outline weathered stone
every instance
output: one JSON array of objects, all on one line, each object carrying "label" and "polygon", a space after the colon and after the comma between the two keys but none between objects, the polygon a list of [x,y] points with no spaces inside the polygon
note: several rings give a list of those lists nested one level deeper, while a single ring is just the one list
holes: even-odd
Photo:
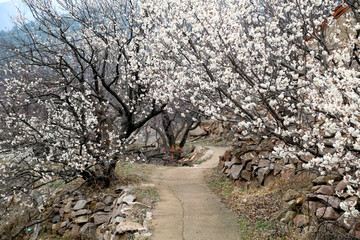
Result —
[{"label": "weathered stone", "polygon": [[258,179],[260,184],[262,184],[263,181],[265,177],[270,171],[271,170],[267,167],[263,168],[259,168],[257,172],[257,179]]},{"label": "weathered stone", "polygon": [[189,136],[197,137],[200,136],[206,136],[208,133],[203,129],[199,126],[193,130],[189,131]]},{"label": "weathered stone", "polygon": [[241,160],[246,161],[244,162],[242,163],[244,164],[246,162],[253,160],[255,158],[255,154],[253,152],[249,152],[241,156]]},{"label": "weathered stone", "polygon": [[338,192],[343,191],[347,188],[347,183],[343,180],[342,180],[336,185],[335,190],[336,191],[340,191]]},{"label": "weathered stone", "polygon": [[79,225],[73,225],[73,226],[70,232],[69,233],[69,237],[74,237],[74,238],[78,236],[79,235],[80,227]]},{"label": "weathered stone", "polygon": [[281,163],[277,162],[275,162],[274,169],[274,175],[276,175],[282,171],[284,167]]},{"label": "weathered stone", "polygon": [[287,205],[288,209],[292,210],[296,210],[297,204],[295,199],[292,200],[291,199],[288,203],[287,201]]},{"label": "weathered stone", "polygon": [[200,162],[205,161],[209,159],[211,159],[211,156],[212,158],[214,152],[212,151],[214,150],[207,150],[204,154],[204,155],[199,158],[199,160]]},{"label": "weathered stone", "polygon": [[72,203],[70,200],[65,206],[63,210],[64,210],[65,213],[69,213],[71,211],[72,207]]},{"label": "weathered stone", "polygon": [[89,217],[84,215],[84,216],[77,217],[75,220],[75,223],[80,224],[85,223],[89,221]]},{"label": "weathered stone", "polygon": [[89,206],[89,209],[92,211],[94,211],[97,203],[96,201],[92,201]]},{"label": "weathered stone", "polygon": [[73,209],[74,210],[76,211],[84,208],[88,202],[87,200],[79,200],[76,204]]},{"label": "weathered stone", "polygon": [[337,220],[340,216],[341,215],[337,212],[331,207],[325,207],[317,209],[316,214],[317,217],[320,218],[327,220]]},{"label": "weathered stone", "polygon": [[229,173],[229,174],[231,178],[231,179],[236,180],[240,178],[240,174],[243,168],[243,165],[241,165],[235,164],[237,165],[233,165],[230,170]]},{"label": "weathered stone", "polygon": [[335,208],[339,208],[341,201],[340,199],[334,196],[322,195],[319,195],[315,196],[319,199],[320,199],[324,201],[330,205],[331,207]]},{"label": "weathered stone", "polygon": [[282,199],[285,201],[289,201],[293,199],[297,199],[297,198],[301,197],[301,194],[298,192],[292,189],[289,189],[284,195]]},{"label": "weathered stone", "polygon": [[284,223],[288,223],[295,217],[296,213],[297,212],[292,211],[288,211],[287,213],[286,211],[285,217],[280,220],[280,221]]},{"label": "weathered stone", "polygon": [[120,218],[119,216],[115,218],[113,222],[116,224],[120,223],[121,222],[125,221],[125,218],[121,217]]},{"label": "weathered stone", "polygon": [[252,165],[253,167],[252,162],[248,162],[246,165],[245,171],[246,170],[250,172],[252,171]]},{"label": "weathered stone", "polygon": [[241,171],[241,176],[242,178],[247,180],[248,181],[252,180],[251,179],[251,174],[252,176],[251,172],[244,170]]},{"label": "weathered stone", "polygon": [[117,225],[116,229],[116,233],[120,234],[125,232],[142,231],[146,230],[142,225],[136,222],[121,222]]},{"label": "weathered stone", "polygon": [[242,163],[241,159],[238,158],[234,156],[233,158],[232,156],[231,162],[234,164],[241,164]]},{"label": "weathered stone", "polygon": [[135,201],[136,197],[132,195],[129,195],[125,196],[122,200],[122,202],[124,202],[128,204],[129,204]]},{"label": "weathered stone", "polygon": [[101,202],[97,202],[99,203],[96,203],[94,210],[94,212],[100,211],[104,210],[106,206],[105,203]]},{"label": "weathered stone", "polygon": [[298,227],[302,227],[309,224],[310,221],[309,216],[302,214],[297,215],[293,220],[294,224],[294,225]]},{"label": "weathered stone", "polygon": [[102,212],[98,212],[94,214],[94,222],[96,225],[100,225],[100,224],[104,223],[109,220],[109,216],[110,217],[108,213]]},{"label": "weathered stone", "polygon": [[231,168],[234,163],[229,161],[227,162],[225,162],[224,166],[229,169]]},{"label": "weathered stone", "polygon": [[54,217],[52,223],[55,223],[53,224],[60,222],[61,218],[58,214],[57,216]]},{"label": "weathered stone", "polygon": [[79,233],[82,234],[86,234],[90,236],[95,236],[96,230],[96,225],[93,223],[92,223],[89,222],[85,224],[80,228]]},{"label": "weathered stone", "polygon": [[[338,218],[337,222],[338,222],[340,226],[348,230],[349,230],[353,227],[351,226],[354,226],[355,222],[352,218],[345,219],[345,215],[343,213],[340,218]],[[346,223],[345,221],[346,219]]]},{"label": "weathered stone", "polygon": [[82,210],[74,211],[70,214],[72,215],[70,216],[75,217],[83,215],[87,215],[91,213],[91,210],[87,209],[80,209]]},{"label": "weathered stone", "polygon": [[303,204],[304,202],[304,198],[302,197],[300,197],[296,199],[296,204],[299,205]]},{"label": "weathered stone", "polygon": [[310,210],[311,213],[315,213],[317,209],[324,207],[326,206],[322,203],[317,201],[305,201],[302,206],[304,210],[305,209],[306,211],[306,209]]},{"label": "weathered stone", "polygon": [[270,167],[270,162],[271,164],[270,160],[262,159],[259,161],[258,167],[261,168],[267,167],[266,168]]},{"label": "weathered stone", "polygon": [[110,205],[113,201],[113,197],[109,195],[105,198],[104,202],[106,205]]},{"label": "weathered stone", "polygon": [[317,194],[330,195],[334,195],[334,191],[332,187],[328,185],[322,185],[316,192]]}]

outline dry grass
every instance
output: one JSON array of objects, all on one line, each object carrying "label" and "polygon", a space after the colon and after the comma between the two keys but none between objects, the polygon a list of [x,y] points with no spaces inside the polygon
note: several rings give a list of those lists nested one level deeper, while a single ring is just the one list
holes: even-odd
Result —
[{"label": "dry grass", "polygon": [[239,217],[239,226],[242,233],[242,238],[251,240],[260,239],[299,239],[301,238],[300,234],[296,232],[296,228],[279,222],[286,212],[282,198],[285,192],[289,189],[300,190],[308,189],[311,182],[309,175],[305,174],[300,175],[290,181],[275,179],[271,184],[266,187],[262,187],[253,189],[246,189],[238,187],[235,183],[227,178],[215,168],[207,180],[212,189],[220,195],[229,207],[237,213]]}]

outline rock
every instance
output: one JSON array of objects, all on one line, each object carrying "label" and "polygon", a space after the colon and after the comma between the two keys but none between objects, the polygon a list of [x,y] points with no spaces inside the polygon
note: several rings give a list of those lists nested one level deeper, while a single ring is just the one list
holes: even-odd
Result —
[{"label": "rock", "polygon": [[337,222],[338,222],[340,226],[348,230],[350,230],[355,223],[355,221],[350,218],[346,219],[346,223],[345,220],[345,216],[343,213],[340,218],[338,218]]},{"label": "rock", "polygon": [[58,214],[57,216],[54,217],[52,223],[55,223],[53,224],[60,222],[61,218]]},{"label": "rock", "polygon": [[71,215],[73,217],[75,217],[83,215],[87,215],[91,213],[91,210],[87,209],[82,209],[75,212],[72,212]]},{"label": "rock", "polygon": [[234,163],[229,161],[227,162],[225,162],[224,165],[226,168],[230,169]]},{"label": "rock", "polygon": [[129,204],[135,201],[136,197],[132,195],[129,195],[125,196],[122,200],[122,202],[124,202],[128,204]]},{"label": "rock", "polygon": [[302,207],[304,210],[304,212],[306,212],[305,210],[310,210],[311,213],[315,213],[317,209],[324,207],[326,206],[322,203],[317,201],[305,201],[302,206]]},{"label": "rock", "polygon": [[183,156],[187,156],[189,154],[194,151],[195,147],[196,146],[185,146],[182,150],[182,154]]},{"label": "rock", "polygon": [[261,168],[266,168],[270,167],[270,162],[271,164],[270,160],[262,159],[259,161],[258,167]]},{"label": "rock", "polygon": [[99,225],[103,223],[104,223],[109,220],[109,216],[110,217],[108,213],[102,212],[98,212],[94,214],[94,221],[95,225]]},{"label": "rock", "polygon": [[244,170],[241,171],[241,176],[242,178],[247,180],[248,181],[252,180],[251,179],[251,174],[252,176],[251,172]]},{"label": "rock", "polygon": [[208,133],[203,129],[199,126],[195,129],[190,131],[189,132],[189,136],[196,137],[202,136],[206,136]]},{"label": "rock", "polygon": [[125,221],[125,218],[117,216],[114,220],[113,222],[116,224],[120,223],[121,222]]},{"label": "rock", "polygon": [[265,177],[270,171],[269,167],[264,167],[266,168],[259,168],[257,172],[257,179],[258,179],[260,184],[262,184]]},{"label": "rock", "polygon": [[70,222],[67,221],[63,221],[65,222],[62,222],[60,226],[61,228],[65,228],[68,224]]},{"label": "rock", "polygon": [[65,213],[70,213],[70,212],[72,208],[72,203],[70,200],[65,206],[63,210],[64,210]]},{"label": "rock", "polygon": [[79,225],[74,225],[69,233],[69,236],[74,238],[78,236],[79,235],[80,227]]},{"label": "rock", "polygon": [[347,188],[347,183],[343,180],[342,180],[336,185],[335,190],[336,191],[340,191],[338,192],[343,191]]},{"label": "rock", "polygon": [[296,204],[299,205],[303,204],[304,202],[304,198],[302,197],[300,197],[296,199]]},{"label": "rock", "polygon": [[284,223],[288,223],[295,217],[296,213],[297,212],[292,211],[288,211],[287,213],[286,211],[285,217],[280,220],[280,221]]},{"label": "rock", "polygon": [[309,224],[310,221],[309,216],[302,214],[297,215],[293,220],[294,224],[294,225],[298,227],[302,227]]},{"label": "rock", "polygon": [[142,225],[136,222],[119,222],[121,223],[117,225],[116,229],[116,233],[121,234],[125,232],[142,231],[146,230]]},{"label": "rock", "polygon": [[320,199],[324,201],[330,205],[331,207],[336,208],[338,209],[340,205],[341,201],[340,199],[334,196],[322,195],[318,195],[316,196],[319,200]]},{"label": "rock", "polygon": [[281,163],[277,162],[275,162],[274,169],[274,175],[276,175],[282,171],[284,167]]},{"label": "rock", "polygon": [[207,150],[203,156],[199,158],[199,161],[206,161],[207,160],[212,158],[210,157],[212,157],[214,152],[212,151],[214,150],[208,150],[208,152]]},{"label": "rock", "polygon": [[105,203],[101,202],[97,202],[99,203],[96,203],[94,210],[94,212],[96,212],[104,210],[106,206]]},{"label": "rock", "polygon": [[288,209],[292,210],[296,210],[297,204],[295,199],[292,199],[294,200],[289,200],[291,201],[287,202]]},{"label": "rock", "polygon": [[73,209],[74,210],[76,211],[77,210],[83,209],[88,202],[87,200],[79,200],[76,204]]},{"label": "rock", "polygon": [[85,224],[80,228],[79,233],[82,234],[86,234],[90,236],[95,236],[96,230],[96,225],[93,223],[89,222]]},{"label": "rock", "polygon": [[109,195],[105,198],[104,202],[106,205],[110,205],[113,201],[113,197]]},{"label": "rock", "polygon": [[236,180],[240,178],[241,172],[243,168],[243,165],[233,165],[230,170],[229,173],[229,174],[231,178],[231,179]]},{"label": "rock", "polygon": [[293,199],[297,199],[297,198],[301,197],[301,194],[298,192],[292,189],[289,189],[284,195],[282,199],[282,200],[287,201],[289,201]]},{"label": "rock", "polygon": [[253,152],[249,152],[241,156],[241,160],[243,160],[242,164],[243,163],[244,164],[249,161],[253,160],[255,158],[255,154]]},{"label": "rock", "polygon": [[316,192],[317,194],[330,195],[334,195],[334,191],[332,187],[328,185],[322,185]]},{"label": "rock", "polygon": [[331,207],[325,207],[317,209],[316,214],[317,217],[320,218],[327,220],[338,220],[336,219],[340,218],[340,214],[337,212]]},{"label": "rock", "polygon": [[75,223],[80,224],[85,223],[89,221],[89,217],[87,216],[79,216],[81,217],[77,217],[75,220]]}]

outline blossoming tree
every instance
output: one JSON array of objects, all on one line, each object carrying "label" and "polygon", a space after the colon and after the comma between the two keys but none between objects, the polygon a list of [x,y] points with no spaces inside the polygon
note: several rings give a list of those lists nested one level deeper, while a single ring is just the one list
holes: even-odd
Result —
[{"label": "blossoming tree", "polygon": [[51,183],[69,182],[77,178],[83,178],[87,183],[102,182],[109,186],[115,167],[116,161],[120,158],[121,150],[133,132],[143,126],[148,120],[162,112],[166,104],[156,100],[153,94],[154,81],[152,77],[141,74],[145,56],[144,33],[135,17],[139,8],[130,1],[101,0],[97,1],[86,1],[71,0],[57,1],[58,6],[54,6],[52,1],[38,0],[24,0],[36,20],[22,26],[21,17],[17,32],[12,32],[10,40],[2,43],[9,57],[7,62],[1,65],[5,78],[1,83],[3,89],[6,89],[1,100],[1,105],[6,125],[2,129],[7,135],[1,141],[2,158],[0,184],[1,202],[10,202],[15,196],[21,200],[39,190],[44,194],[44,185]]},{"label": "blossoming tree", "polygon": [[[207,113],[218,119],[236,121],[243,134],[252,133],[260,134],[265,137],[274,136],[283,142],[276,147],[274,153],[282,157],[299,157],[306,162],[304,156],[310,155],[313,159],[306,165],[319,168],[322,174],[338,170],[349,184],[347,192],[360,196],[357,189],[360,182],[359,159],[360,142],[359,117],[360,90],[359,85],[359,36],[360,30],[358,1],[312,0],[300,1],[290,0],[234,1],[230,0],[216,1],[195,0],[191,1],[160,0],[151,2],[144,1],[142,11],[146,25],[155,27],[147,33],[153,61],[150,71],[156,76],[165,76],[169,79],[164,86],[167,90],[163,97],[187,99]],[[338,7],[349,10],[342,16],[340,27],[336,27],[338,16],[333,14]],[[221,113],[225,110],[230,111],[232,117],[226,117]]]}]

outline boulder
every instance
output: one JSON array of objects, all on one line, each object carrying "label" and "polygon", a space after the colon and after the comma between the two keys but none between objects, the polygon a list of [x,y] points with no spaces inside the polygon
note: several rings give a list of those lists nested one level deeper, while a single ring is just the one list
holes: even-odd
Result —
[{"label": "boulder", "polygon": [[110,205],[113,201],[113,197],[109,195],[105,198],[104,202],[106,205]]},{"label": "boulder", "polygon": [[134,222],[121,222],[117,225],[116,229],[116,233],[121,234],[125,232],[142,231],[146,230],[140,223]]},{"label": "boulder", "polygon": [[96,230],[96,225],[93,223],[89,222],[85,224],[80,228],[79,233],[81,234],[85,234],[89,236],[95,236]]},{"label": "boulder", "polygon": [[322,185],[316,192],[317,194],[330,195],[334,195],[334,191],[332,187],[328,185]]},{"label": "boulder", "polygon": [[243,168],[243,165],[239,165],[235,164],[237,165],[233,165],[230,170],[229,173],[230,177],[234,180],[236,180],[240,178],[241,172]]},{"label": "boulder", "polygon": [[79,200],[75,205],[73,209],[74,210],[76,211],[84,208],[88,202],[87,200]]},{"label": "boulder", "polygon": [[128,204],[130,204],[134,202],[136,198],[134,195],[129,195],[125,196],[122,200],[122,202],[124,202]]},{"label": "boulder", "polygon": [[97,202],[94,209],[94,212],[96,212],[104,210],[106,206],[106,204],[102,202]]},{"label": "boulder", "polygon": [[282,200],[287,201],[288,201],[299,198],[300,196],[301,198],[301,194],[293,189],[289,189],[284,195],[282,199]]},{"label": "boulder", "polygon": [[270,167],[270,162],[271,164],[270,160],[262,159],[260,159],[258,166],[260,168],[266,168]]},{"label": "boulder", "polygon": [[94,214],[94,221],[95,225],[99,225],[108,221],[110,216],[108,213],[102,212],[98,212]]},{"label": "boulder", "polygon": [[248,180],[246,181],[250,181],[251,180],[251,176],[252,176],[251,172],[244,170],[241,171],[241,176],[242,178]]},{"label": "boulder", "polygon": [[340,218],[340,214],[337,212],[331,207],[325,207],[317,209],[316,214],[317,217],[320,218],[327,220],[338,220],[336,219]]},{"label": "boulder", "polygon": [[287,180],[288,180],[292,179],[295,175],[295,166],[292,164],[288,164],[286,165],[285,165],[282,172],[281,173],[281,178]]},{"label": "boulder", "polygon": [[89,221],[89,217],[84,215],[85,216],[80,216],[75,219],[75,223],[80,224],[85,223]]},{"label": "boulder", "polygon": [[189,131],[189,136],[196,137],[202,136],[206,136],[208,133],[203,129],[199,126],[193,130]]},{"label": "boulder", "polygon": [[257,172],[257,179],[258,179],[260,184],[262,184],[265,177],[270,171],[269,167],[264,167],[266,168],[259,168]]},{"label": "boulder", "polygon": [[70,200],[65,206],[63,209],[64,212],[66,213],[70,213],[72,209],[72,203]]},{"label": "boulder", "polygon": [[317,201],[305,201],[302,206],[303,209],[308,210],[312,213],[315,213],[317,209],[324,207],[326,206],[322,203]]},{"label": "boulder", "polygon": [[344,191],[347,187],[347,183],[343,180],[342,180],[336,185],[335,190],[336,191]]}]

